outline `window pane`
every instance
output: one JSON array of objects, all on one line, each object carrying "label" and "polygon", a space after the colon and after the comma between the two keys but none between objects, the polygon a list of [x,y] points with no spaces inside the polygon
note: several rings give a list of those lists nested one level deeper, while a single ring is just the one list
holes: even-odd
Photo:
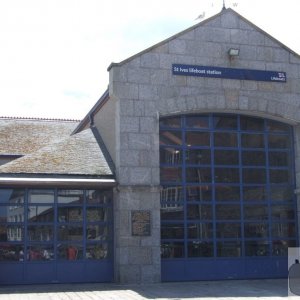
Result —
[{"label": "window pane", "polygon": [[163,187],[160,194],[160,199],[162,203],[167,202],[174,203],[176,204],[182,201],[183,200],[182,187],[180,186],[166,186],[168,187]]},{"label": "window pane", "polygon": [[196,149],[187,149],[186,152],[186,159],[185,157],[186,164],[210,164],[211,162],[211,152],[210,150]]},{"label": "window pane", "polygon": [[267,190],[265,186],[248,186],[250,187],[244,186],[243,189],[243,197],[244,201],[265,201],[267,198]]},{"label": "window pane", "polygon": [[175,149],[177,148],[173,148],[167,147],[169,148],[161,148],[160,151],[160,163],[165,164],[169,164],[174,165],[183,163],[182,162],[182,154],[181,150]]},{"label": "window pane", "polygon": [[265,166],[266,164],[266,157],[265,152],[259,151],[243,151],[242,154],[242,163],[243,165],[254,166]]},{"label": "window pane", "polygon": [[245,246],[246,256],[268,256],[270,255],[269,248],[269,242],[267,241],[247,241],[246,243],[245,241]]},{"label": "window pane", "polygon": [[83,190],[58,190],[58,203],[63,204],[82,204],[83,202],[84,197]]},{"label": "window pane", "polygon": [[216,227],[217,231],[216,234],[218,238],[240,238],[241,236],[241,227],[240,223],[217,223]]},{"label": "window pane", "polygon": [[283,166],[289,166],[290,159],[289,154],[288,152],[269,152],[269,162],[270,166],[280,167]]},{"label": "window pane", "polygon": [[259,183],[263,184],[266,183],[266,169],[257,169],[259,168],[252,169],[248,169],[244,168],[243,171],[243,182],[246,183],[251,183],[255,184]]},{"label": "window pane", "polygon": [[212,223],[189,223],[188,225],[187,223],[188,237],[190,239],[192,238],[197,239],[206,239],[213,238],[213,228]]},{"label": "window pane", "polygon": [[198,186],[187,186],[186,191],[186,197],[187,201],[211,201],[212,197],[212,190],[210,185],[200,185]]},{"label": "window pane", "polygon": [[210,136],[209,132],[186,132],[186,142],[187,146],[210,146]]},{"label": "window pane", "polygon": [[12,241],[22,241],[24,238],[24,226],[20,225],[0,225],[0,240],[1,242]]},{"label": "window pane", "polygon": [[161,125],[159,126],[166,127],[177,128],[181,127],[181,117],[170,117],[168,118],[160,119],[159,124]]},{"label": "window pane", "polygon": [[54,190],[29,190],[28,195],[28,202],[31,203],[54,203]]},{"label": "window pane", "polygon": [[24,202],[25,194],[25,190],[23,189],[0,189],[0,203],[19,204],[25,203]]},{"label": "window pane", "polygon": [[24,246],[21,244],[10,244],[2,243],[4,244],[0,244],[0,262],[11,261],[23,261],[24,259]]},{"label": "window pane", "polygon": [[289,170],[272,170],[271,168],[270,173],[270,183],[289,183],[291,180],[290,175],[291,175]]},{"label": "window pane", "polygon": [[228,116],[222,115],[224,116],[217,116],[217,115],[213,117],[214,127],[214,128],[219,129],[227,129],[236,130],[237,128],[237,117],[235,116]]},{"label": "window pane", "polygon": [[99,260],[109,258],[111,254],[110,255],[109,245],[105,243],[106,244],[99,244],[91,245],[87,245],[86,250],[86,259],[93,260]]},{"label": "window pane", "polygon": [[279,132],[284,132],[288,133],[290,128],[290,125],[275,121],[269,120],[267,120],[267,129],[268,131]]},{"label": "window pane", "polygon": [[220,183],[238,183],[239,181],[239,169],[235,168],[215,168],[215,182]]},{"label": "window pane", "polygon": [[86,221],[92,222],[96,222],[100,221],[102,222],[106,221],[111,220],[111,212],[110,208],[92,207],[88,207],[86,211],[87,216],[86,217]]},{"label": "window pane", "polygon": [[214,133],[214,143],[215,147],[237,147],[237,135],[236,133],[232,133],[216,132],[218,133]]},{"label": "window pane", "polygon": [[211,182],[211,169],[209,168],[186,168],[186,180],[187,182],[202,183],[206,182],[209,183]]},{"label": "window pane", "polygon": [[58,259],[63,260],[67,260],[71,261],[78,260],[83,258],[83,249],[82,245],[74,243],[70,244],[59,244],[57,250],[57,255]]},{"label": "window pane", "polygon": [[188,243],[188,257],[212,257],[213,255],[213,243],[211,242],[194,241]]},{"label": "window pane", "polygon": [[28,247],[27,248],[27,257],[29,261],[38,261],[53,260],[54,258],[54,250],[53,245],[32,245]]},{"label": "window pane", "polygon": [[241,255],[241,244],[240,242],[228,241],[224,241],[222,242],[218,242],[217,245],[217,256],[220,257],[240,257]]},{"label": "window pane", "polygon": [[240,118],[241,126],[241,130],[248,131],[263,131],[264,129],[264,120],[259,118],[255,118],[251,117],[241,116]]},{"label": "window pane", "polygon": [[211,205],[200,205],[202,204],[196,205],[196,204],[194,205],[188,205],[187,208],[187,216],[189,220],[212,220],[212,209]]},{"label": "window pane", "polygon": [[271,214],[272,212],[272,219],[275,220],[293,220],[295,217],[295,213],[294,209],[292,205],[272,205]]},{"label": "window pane", "polygon": [[186,116],[186,127],[188,128],[207,129],[209,128],[209,117],[207,116]]},{"label": "window pane", "polygon": [[83,208],[78,206],[79,207],[59,207],[58,210],[58,221],[61,222],[81,222],[83,219]]},{"label": "window pane", "polygon": [[293,187],[288,186],[284,186],[272,185],[270,188],[270,197],[272,201],[281,201],[285,202],[285,201],[289,202],[293,201],[294,194],[293,191],[294,191]]},{"label": "window pane", "polygon": [[239,220],[241,217],[240,210],[240,205],[216,205],[216,219],[219,220]]},{"label": "window pane", "polygon": [[247,148],[264,148],[264,135],[262,134],[242,134],[242,147]]},{"label": "window pane", "polygon": [[285,223],[279,222],[281,223],[273,223],[272,226],[272,235],[273,237],[290,238],[295,238],[296,236],[296,230],[295,223]]},{"label": "window pane", "polygon": [[268,146],[269,148],[286,149],[290,148],[290,136],[286,135],[271,135],[271,133],[268,137]]},{"label": "window pane", "polygon": [[163,242],[161,245],[161,258],[180,258],[184,257],[184,243],[182,242]]},{"label": "window pane", "polygon": [[181,131],[169,131],[161,130],[160,133],[160,145],[181,145],[182,143],[182,136]]},{"label": "window pane", "polygon": [[239,201],[240,199],[240,188],[236,186],[224,185],[216,185],[215,190],[215,197],[216,201]]},{"label": "window pane", "polygon": [[161,238],[164,239],[183,239],[184,237],[184,226],[183,224],[175,223],[177,224],[171,223],[173,224],[161,224]]},{"label": "window pane", "polygon": [[86,196],[87,204],[108,204],[112,203],[112,199],[113,195],[112,189],[109,189],[105,190],[87,190],[86,192]]},{"label": "window pane", "polygon": [[0,206],[0,218],[1,222],[23,222],[24,220],[24,206],[22,205],[17,205],[19,204],[11,206],[12,205],[4,205]]},{"label": "window pane", "polygon": [[49,206],[33,205],[29,205],[28,208],[28,222],[53,222],[54,220],[54,210],[53,206]]},{"label": "window pane", "polygon": [[288,254],[288,248],[291,247],[296,247],[296,241],[294,240],[274,240],[272,244],[272,255],[275,256],[287,256]]},{"label": "window pane", "polygon": [[266,205],[244,205],[244,219],[249,220],[267,220],[268,218],[268,206]]},{"label": "window pane", "polygon": [[179,167],[161,167],[160,170],[160,178],[162,182],[181,182],[182,180],[182,169]]},{"label": "window pane", "polygon": [[214,161],[215,165],[238,165],[239,163],[239,158],[238,151],[219,150],[215,150],[214,155]]},{"label": "window pane", "polygon": [[264,223],[245,223],[244,226],[244,234],[246,238],[267,238],[269,235],[269,228],[268,224]]},{"label": "window pane", "polygon": [[53,226],[47,225],[29,225],[27,231],[27,239],[31,241],[52,241],[53,239]]},{"label": "window pane", "polygon": [[104,241],[108,240],[112,238],[112,233],[110,232],[110,228],[111,227],[102,225],[96,224],[92,225],[87,225],[86,230],[86,239],[92,241],[90,240],[99,241]]},{"label": "window pane", "polygon": [[74,226],[66,225],[62,226],[59,226],[58,229],[58,240],[63,241],[79,241],[83,239],[83,227],[80,225],[77,226],[73,225]]},{"label": "window pane", "polygon": [[184,216],[183,210],[183,206],[179,206],[179,205],[171,207],[168,207],[168,205],[161,205],[163,206],[161,209],[161,220],[169,220],[173,221],[175,220],[182,221]]}]

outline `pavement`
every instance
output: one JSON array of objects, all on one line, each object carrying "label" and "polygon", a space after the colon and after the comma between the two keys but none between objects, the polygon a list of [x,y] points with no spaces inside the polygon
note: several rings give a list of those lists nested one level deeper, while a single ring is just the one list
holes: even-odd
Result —
[{"label": "pavement", "polygon": [[[158,299],[163,300],[167,299],[178,300],[185,299],[192,300],[196,299],[205,300],[209,299],[230,300],[239,300],[243,299],[248,300],[272,300],[281,299],[289,297],[288,292],[288,284],[287,279],[272,279],[268,280],[240,280],[218,281],[184,282],[133,285],[109,284],[97,283],[89,284],[64,284],[38,285],[0,286],[0,300],[127,300]],[[300,296],[291,296],[290,299],[300,299]]]}]

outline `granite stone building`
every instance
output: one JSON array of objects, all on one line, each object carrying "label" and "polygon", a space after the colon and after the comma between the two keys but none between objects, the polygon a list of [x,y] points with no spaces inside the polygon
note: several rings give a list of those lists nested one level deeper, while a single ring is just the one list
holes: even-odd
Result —
[{"label": "granite stone building", "polygon": [[300,94],[300,56],[231,9],[224,9],[218,14],[119,63],[109,65],[109,87],[82,121],[1,118],[0,123],[0,262],[1,266],[0,283],[97,282],[141,283],[145,282],[287,277],[287,247],[297,247],[299,239],[297,196],[299,192]]}]

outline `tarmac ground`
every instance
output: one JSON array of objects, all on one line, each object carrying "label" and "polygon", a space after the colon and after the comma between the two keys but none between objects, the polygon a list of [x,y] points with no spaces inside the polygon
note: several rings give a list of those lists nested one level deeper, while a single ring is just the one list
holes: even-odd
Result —
[{"label": "tarmac ground", "polygon": [[289,295],[287,279],[271,279],[269,280],[241,280],[219,281],[183,282],[134,285],[105,284],[101,283],[81,284],[63,284],[41,285],[30,285],[0,286],[0,300],[120,300],[160,299],[162,300],[167,299],[178,300],[185,299],[192,300],[197,299],[204,300],[208,299],[237,300],[259,300],[273,300],[286,298],[291,296],[291,299],[300,299],[300,296]]}]

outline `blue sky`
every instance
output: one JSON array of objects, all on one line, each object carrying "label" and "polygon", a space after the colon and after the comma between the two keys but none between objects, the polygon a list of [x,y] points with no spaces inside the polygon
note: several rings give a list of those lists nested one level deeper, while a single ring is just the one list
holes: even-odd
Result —
[{"label": "blue sky", "polygon": [[[108,84],[108,75],[107,68],[111,62],[118,62],[197,23],[196,17],[205,11],[205,18],[219,12],[222,7],[222,0],[148,0],[108,0],[0,0],[0,82],[1,116],[60,118],[82,119],[106,89]],[[300,0],[226,0],[226,6],[231,7],[255,24],[275,37],[295,51],[300,53],[299,25]]]}]

